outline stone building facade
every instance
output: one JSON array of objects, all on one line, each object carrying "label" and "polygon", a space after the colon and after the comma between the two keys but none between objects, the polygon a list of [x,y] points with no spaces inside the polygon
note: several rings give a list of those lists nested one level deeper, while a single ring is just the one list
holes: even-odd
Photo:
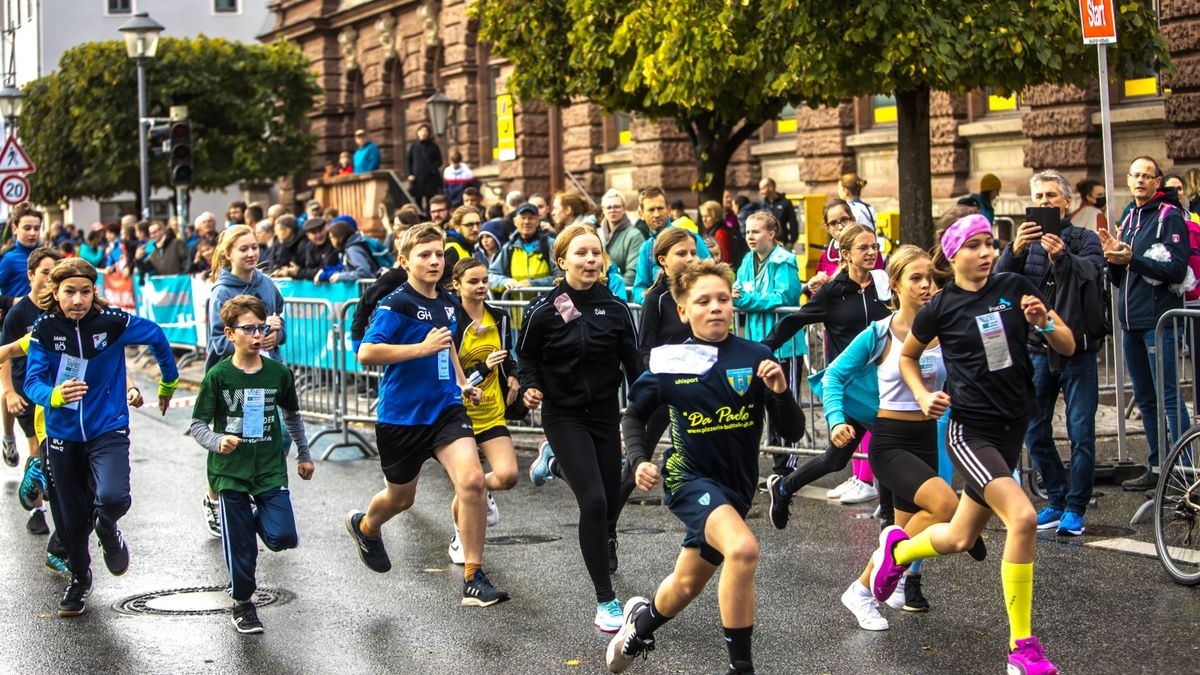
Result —
[{"label": "stone building facade", "polygon": [[[490,53],[467,14],[469,0],[271,0],[275,24],[262,40],[291,39],[309,56],[324,92],[310,118],[319,142],[312,175],[344,149],[352,149],[352,131],[363,127],[382,149],[383,167],[402,175],[405,145],[428,118],[425,101],[439,89],[459,103],[446,134],[438,139],[446,151],[456,146],[482,182],[497,195],[509,189],[545,193],[579,187],[595,198],[612,186],[632,196],[639,187],[656,183],[694,207],[688,186],[696,179],[690,144],[672,121],[653,122],[605,112],[583,100],[561,109],[532,102],[516,103],[514,116],[516,160],[499,161],[496,104],[513,66]],[[934,211],[977,189],[983,174],[997,174],[1004,184],[997,213],[1021,214],[1028,200],[1027,178],[1035,170],[1057,168],[1074,180],[1103,175],[1099,120],[1099,90],[1095,83],[1085,88],[1040,85],[1006,98],[982,91],[959,97],[936,92],[930,101]],[[863,197],[882,211],[897,208],[895,101],[877,96],[843,101],[837,108],[789,109],[737,152],[726,177],[730,189],[757,199],[757,180],[767,174],[788,194],[831,194],[840,174],[855,170],[868,181]],[[1111,83],[1116,200],[1126,198],[1122,168],[1141,153],[1161,158],[1164,169],[1200,167],[1200,1],[1161,0],[1160,17],[1176,68],[1173,74],[1136,73]]]}]

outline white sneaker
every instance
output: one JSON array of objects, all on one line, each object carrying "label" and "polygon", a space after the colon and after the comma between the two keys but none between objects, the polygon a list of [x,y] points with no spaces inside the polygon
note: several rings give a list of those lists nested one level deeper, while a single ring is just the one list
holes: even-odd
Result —
[{"label": "white sneaker", "polygon": [[872,596],[870,590],[862,586],[856,578],[841,596],[841,600],[844,606],[852,612],[857,620],[860,627],[866,630],[875,631],[887,630],[889,625],[886,619],[879,614],[878,603]]},{"label": "white sneaker", "polygon": [[905,589],[907,576],[905,573],[901,578],[895,590],[886,601],[886,604],[893,609],[902,609],[906,603]]},{"label": "white sneaker", "polygon": [[500,517],[498,507],[492,496],[492,494],[489,490],[486,494],[486,501],[487,511],[486,522],[488,527],[494,527],[499,523]]},{"label": "white sneaker", "polygon": [[873,486],[855,478],[855,484],[848,491],[843,494],[839,500],[840,503],[845,505],[863,503],[877,499],[878,495],[878,491]]},{"label": "white sneaker", "polygon": [[465,559],[461,544],[459,528],[454,527],[454,536],[448,548],[448,555],[452,563],[458,565],[465,565]]},{"label": "white sneaker", "polygon": [[619,631],[624,622],[623,610],[619,600],[615,599],[610,601],[597,604],[597,609],[594,621],[595,626],[604,632],[615,633]]},{"label": "white sneaker", "polygon": [[852,487],[857,478],[852,475],[841,484],[831,489],[826,492],[826,498],[831,499],[840,499],[841,496]]}]

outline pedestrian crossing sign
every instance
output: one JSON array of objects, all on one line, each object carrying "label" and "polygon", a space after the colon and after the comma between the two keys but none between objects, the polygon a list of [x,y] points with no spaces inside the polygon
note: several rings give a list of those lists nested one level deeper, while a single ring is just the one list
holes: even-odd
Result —
[{"label": "pedestrian crossing sign", "polygon": [[18,142],[15,136],[10,135],[0,151],[0,173],[30,173],[36,170],[30,158]]}]

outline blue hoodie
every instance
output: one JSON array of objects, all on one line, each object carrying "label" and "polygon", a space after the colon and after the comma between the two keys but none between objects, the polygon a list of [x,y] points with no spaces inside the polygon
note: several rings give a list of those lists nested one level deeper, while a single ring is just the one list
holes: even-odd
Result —
[{"label": "blue hoodie", "polygon": [[821,400],[827,422],[830,429],[839,424],[847,423],[848,417],[868,426],[874,425],[879,405],[879,391],[877,373],[879,359],[882,355],[887,342],[891,316],[870,323],[826,369],[819,371],[809,377],[810,388]]},{"label": "blue hoodie", "polygon": [[[126,397],[126,375],[125,346],[147,344],[159,366],[162,380],[167,383],[177,382],[179,376],[171,347],[161,328],[153,322],[114,308],[92,309],[78,323],[57,312],[43,314],[34,324],[26,368],[25,391],[29,399],[46,410],[46,430],[49,437],[74,442],[86,442],[107,433],[128,427],[129,419]],[[89,387],[79,404],[53,405],[54,391],[68,365],[82,361],[83,380]]]},{"label": "blue hoodie", "polygon": [[29,294],[31,287],[28,277],[28,258],[36,247],[27,247],[15,240],[14,246],[0,257],[0,295],[17,298]]},{"label": "blue hoodie", "polygon": [[[782,315],[771,311],[779,307],[798,305],[803,288],[799,278],[797,256],[782,245],[776,245],[755,273],[756,256],[752,251],[744,256],[737,272],[736,286],[739,290],[739,295],[733,302],[735,308],[747,312],[744,338],[758,342],[764,341]],[[807,344],[802,336],[798,339],[789,341],[779,346],[774,352],[780,359],[807,354]]]},{"label": "blue hoodie", "polygon": [[[268,316],[275,314],[282,318],[284,307],[284,300],[271,278],[255,269],[248,283],[233,275],[227,268],[221,272],[213,288],[209,305],[209,321],[210,331],[207,343],[207,354],[205,371],[222,359],[233,354],[234,347],[224,334],[225,325],[220,317],[220,311],[226,301],[235,296],[243,294],[255,296],[264,303]],[[277,348],[267,354],[273,359],[280,360],[279,347],[286,343],[286,324],[280,331]]]},{"label": "blue hoodie", "polygon": [[[634,285],[632,291],[632,301],[637,304],[641,304],[647,291],[657,278],[660,267],[654,259],[653,254],[654,244],[658,233],[651,232],[648,239],[641,246],[638,255]],[[692,231],[696,246],[698,259],[702,260],[712,258],[711,254],[700,236]],[[670,222],[658,231],[660,232],[675,225]]]}]

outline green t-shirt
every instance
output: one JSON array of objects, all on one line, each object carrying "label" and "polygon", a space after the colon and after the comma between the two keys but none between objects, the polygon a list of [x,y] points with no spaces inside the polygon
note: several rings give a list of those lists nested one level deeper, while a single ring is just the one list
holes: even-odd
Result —
[{"label": "green t-shirt", "polygon": [[292,372],[280,362],[264,357],[262,369],[252,374],[244,372],[233,365],[231,358],[223,360],[212,367],[204,377],[193,411],[193,418],[211,425],[212,430],[218,434],[239,436],[242,440],[235,450],[226,456],[210,451],[207,463],[209,484],[216,491],[228,490],[256,495],[270,489],[288,485],[281,421],[276,407],[297,412],[299,408]]}]

